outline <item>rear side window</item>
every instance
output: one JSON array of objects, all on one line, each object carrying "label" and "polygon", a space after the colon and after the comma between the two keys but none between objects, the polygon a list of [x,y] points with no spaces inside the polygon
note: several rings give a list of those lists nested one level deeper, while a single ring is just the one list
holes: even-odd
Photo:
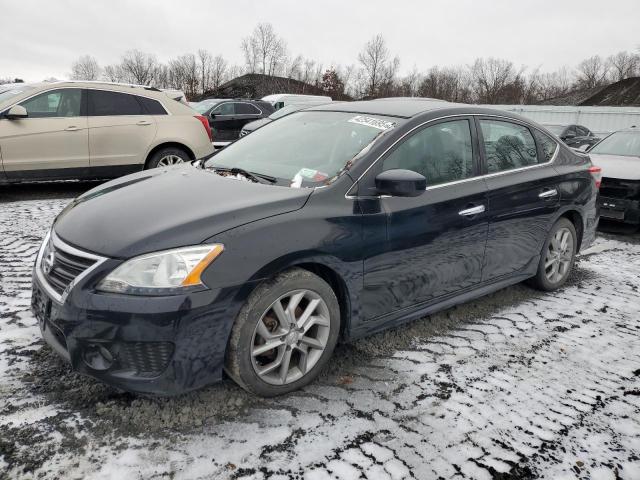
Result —
[{"label": "rear side window", "polygon": [[245,114],[254,115],[261,114],[260,110],[258,108],[251,104],[245,103],[236,103],[235,106],[235,110],[236,114]]},{"label": "rear side window", "polygon": [[435,185],[463,179],[473,176],[473,154],[469,120],[456,120],[441,123],[425,128],[406,139],[383,161],[383,170],[398,169],[407,169],[422,174],[427,180],[427,185]]},{"label": "rear side window", "polygon": [[543,162],[547,162],[551,160],[556,151],[558,144],[552,138],[545,134],[537,130],[533,130],[536,140],[540,146],[540,150],[541,150],[544,156]]},{"label": "rear side window", "polygon": [[115,116],[138,115],[145,115],[146,113],[143,109],[141,103],[137,100],[135,96],[118,92],[95,90],[89,90],[89,116]]},{"label": "rear side window", "polygon": [[226,102],[228,103],[223,103],[216,106],[211,112],[212,114],[219,115],[234,115],[235,113],[234,103],[230,102]]},{"label": "rear side window", "polygon": [[82,89],[60,89],[43,93],[35,96],[19,104],[27,110],[29,118],[77,117],[81,116],[82,104]]},{"label": "rear side window", "polygon": [[488,172],[493,173],[530,166],[539,163],[534,139],[528,128],[511,122],[491,120],[480,120]]},{"label": "rear side window", "polygon": [[137,99],[142,105],[147,114],[156,115],[165,115],[168,114],[160,102],[149,98],[143,97],[138,96]]}]

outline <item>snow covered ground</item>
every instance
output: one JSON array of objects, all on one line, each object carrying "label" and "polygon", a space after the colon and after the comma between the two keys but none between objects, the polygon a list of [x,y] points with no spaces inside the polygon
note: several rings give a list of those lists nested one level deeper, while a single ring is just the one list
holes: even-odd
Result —
[{"label": "snow covered ground", "polygon": [[571,284],[556,294],[545,294],[518,286],[353,344],[340,346],[328,371],[319,380],[301,392],[271,400],[253,398],[228,381],[172,400],[138,397],[112,389],[72,372],[41,342],[36,322],[29,311],[31,266],[40,240],[54,217],[69,200],[35,200],[0,204],[0,478],[118,478],[391,479],[411,478],[510,479],[545,478],[640,479],[640,244],[637,237],[605,237],[579,259]]}]

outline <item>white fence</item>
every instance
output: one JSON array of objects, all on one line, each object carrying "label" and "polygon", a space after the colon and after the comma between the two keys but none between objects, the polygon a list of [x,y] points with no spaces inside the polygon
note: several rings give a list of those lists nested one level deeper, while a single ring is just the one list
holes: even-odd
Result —
[{"label": "white fence", "polygon": [[493,108],[512,112],[523,116],[541,124],[576,124],[585,126],[595,133],[601,135],[610,133],[614,131],[630,127],[634,125],[640,127],[640,107],[628,107],[566,106],[524,105],[481,105],[489,108]]}]

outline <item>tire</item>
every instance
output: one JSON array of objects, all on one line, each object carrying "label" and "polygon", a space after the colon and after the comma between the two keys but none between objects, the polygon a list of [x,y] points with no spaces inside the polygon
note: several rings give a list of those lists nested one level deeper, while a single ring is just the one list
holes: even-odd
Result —
[{"label": "tire", "polygon": [[[529,280],[530,285],[540,290],[547,291],[552,291],[556,290],[564,285],[570,276],[575,260],[575,255],[577,247],[577,237],[575,228],[572,222],[565,218],[560,218],[552,227],[544,244],[542,249],[541,256],[536,275]],[[567,242],[566,248],[562,246],[566,234]]]},{"label": "tire", "polygon": [[[306,385],[316,378],[329,361],[338,339],[340,328],[340,308],[334,291],[323,279],[308,271],[296,268],[283,273],[259,286],[250,296],[238,315],[232,329],[225,356],[225,371],[236,383],[249,392],[265,397],[271,397],[288,393]],[[295,326],[291,327],[290,314],[294,305]],[[268,348],[267,341],[273,348]],[[279,302],[281,309],[276,306]]]},{"label": "tire", "polygon": [[145,169],[170,166],[191,161],[191,159],[185,151],[177,147],[167,147],[160,149],[151,155],[146,165]]}]

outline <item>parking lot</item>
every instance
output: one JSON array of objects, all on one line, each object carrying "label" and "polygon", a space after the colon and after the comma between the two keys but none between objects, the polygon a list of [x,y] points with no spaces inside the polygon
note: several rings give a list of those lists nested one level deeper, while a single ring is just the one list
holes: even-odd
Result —
[{"label": "parking lot", "polygon": [[9,478],[198,478],[303,478],[307,479],[550,478],[640,479],[640,236],[601,234],[594,247],[580,256],[570,283],[557,293],[544,294],[520,285],[390,331],[338,348],[327,372],[303,391],[269,400],[252,397],[229,381],[175,398],[152,398],[123,393],[72,372],[41,340],[37,324],[29,310],[32,263],[39,244],[56,214],[89,184],[66,183],[8,188],[0,203],[0,459],[0,475]]}]

